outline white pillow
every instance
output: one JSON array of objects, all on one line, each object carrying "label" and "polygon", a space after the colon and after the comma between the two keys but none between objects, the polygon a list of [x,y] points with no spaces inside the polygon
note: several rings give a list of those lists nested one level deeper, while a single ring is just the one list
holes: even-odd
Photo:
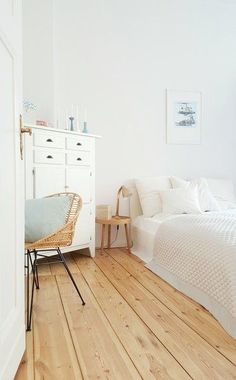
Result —
[{"label": "white pillow", "polygon": [[232,180],[226,179],[211,179],[207,178],[206,180],[208,184],[209,188],[213,195],[215,197],[219,204],[221,209],[225,209],[236,208],[236,201],[234,192],[234,188]]},{"label": "white pillow", "polygon": [[162,177],[153,177],[136,179],[135,182],[139,197],[144,217],[150,217],[158,213],[162,213],[162,206],[159,194],[160,190],[166,190],[171,188],[169,177],[160,176]]},{"label": "white pillow", "polygon": [[197,187],[189,187],[172,189],[160,192],[160,196],[162,203],[162,210],[164,214],[200,214],[201,211],[198,199],[198,191]]},{"label": "white pillow", "polygon": [[190,181],[186,181],[180,178],[176,177],[171,177],[170,180],[173,188],[183,188],[189,186],[197,186],[198,188],[198,197],[200,205],[201,211],[205,212],[206,211],[219,211],[220,207],[217,201],[214,197],[210,191],[207,181],[203,178],[197,179]]}]

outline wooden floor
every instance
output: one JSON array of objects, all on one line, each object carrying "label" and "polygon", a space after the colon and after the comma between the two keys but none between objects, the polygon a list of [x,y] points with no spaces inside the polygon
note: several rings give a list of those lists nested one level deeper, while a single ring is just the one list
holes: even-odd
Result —
[{"label": "wooden floor", "polygon": [[27,350],[17,373],[15,380],[43,380],[117,379],[121,380],[156,379],[236,379],[236,341],[229,336],[205,309],[177,291],[147,269],[139,259],[132,255],[128,255],[125,250],[113,249],[102,254],[98,252],[95,260],[77,253],[67,255],[68,262],[86,302],[83,306],[61,264],[40,266],[40,289],[36,292],[32,333],[27,333]]}]

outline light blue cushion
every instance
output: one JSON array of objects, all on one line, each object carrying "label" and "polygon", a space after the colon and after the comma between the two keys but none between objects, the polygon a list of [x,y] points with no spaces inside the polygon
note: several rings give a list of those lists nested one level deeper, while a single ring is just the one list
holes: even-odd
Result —
[{"label": "light blue cushion", "polygon": [[71,203],[71,197],[64,195],[66,196],[59,196],[46,198],[26,200],[25,205],[25,242],[30,243],[37,241],[55,232],[59,229],[65,224],[66,214],[70,207]]}]

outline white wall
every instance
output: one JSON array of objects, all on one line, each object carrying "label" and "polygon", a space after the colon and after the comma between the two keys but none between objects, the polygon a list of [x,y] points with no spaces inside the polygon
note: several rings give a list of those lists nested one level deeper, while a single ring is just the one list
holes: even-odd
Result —
[{"label": "white wall", "polygon": [[[55,5],[55,28],[54,32],[55,50],[55,101],[58,106],[68,103],[77,103],[88,106],[89,126],[92,132],[101,134],[104,138],[98,143],[97,158],[97,202],[112,201],[115,188],[125,179],[137,176],[170,173],[188,176],[208,175],[213,176],[234,176],[233,150],[232,139],[236,137],[234,131],[236,116],[236,51],[235,47],[236,29],[235,23],[236,7],[223,1],[165,0],[102,0],[71,0],[67,2],[56,0]],[[166,115],[165,88],[185,90],[200,90],[203,94],[203,143],[199,146],[183,146],[165,145],[165,127]]]},{"label": "white wall", "polygon": [[24,79],[23,84],[23,92],[24,98],[34,103],[37,107],[35,111],[23,114],[26,122],[35,122],[37,119],[42,120],[46,120],[51,123],[53,121],[54,111],[53,113],[54,99],[53,56],[53,4],[52,0],[23,0],[23,75]]},{"label": "white wall", "polygon": [[[235,47],[236,31],[236,5],[234,1],[212,0],[85,0],[54,0],[54,99],[56,108],[73,103],[88,107],[88,125],[91,132],[104,136],[97,144],[97,178],[96,185],[97,203],[114,203],[116,190],[126,179],[141,176],[150,176],[162,174],[171,174],[189,177],[197,176],[232,177],[236,181],[234,144],[236,140],[235,126],[236,114],[236,51]],[[202,144],[198,146],[166,145],[166,105],[165,94],[166,88],[184,90],[198,90],[203,92]]]}]

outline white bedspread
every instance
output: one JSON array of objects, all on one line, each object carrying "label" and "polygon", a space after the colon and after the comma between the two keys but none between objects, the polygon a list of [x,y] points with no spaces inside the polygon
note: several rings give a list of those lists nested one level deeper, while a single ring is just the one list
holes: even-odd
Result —
[{"label": "white bedspread", "polygon": [[146,266],[170,283],[179,290],[199,302],[213,314],[219,321],[229,334],[236,338],[236,218],[235,213],[212,213],[200,215],[182,215],[165,221],[159,226],[154,245],[154,255],[152,261]]}]

